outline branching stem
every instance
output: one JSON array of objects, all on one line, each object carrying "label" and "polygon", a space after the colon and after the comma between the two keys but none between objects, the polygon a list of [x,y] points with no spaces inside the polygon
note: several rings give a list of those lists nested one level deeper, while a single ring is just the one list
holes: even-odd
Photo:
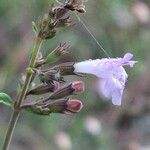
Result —
[{"label": "branching stem", "polygon": [[26,79],[24,84],[22,88],[22,90],[17,100],[16,99],[16,104],[13,111],[12,117],[11,117],[9,125],[7,131],[4,143],[2,150],[8,150],[9,148],[10,143],[12,138],[15,127],[19,117],[20,111],[20,109],[19,109],[21,105],[25,98],[25,97],[30,85],[34,71],[32,70],[34,67],[36,62],[36,58],[41,46],[43,40],[37,36],[34,47],[33,48],[31,57],[29,65],[27,69],[26,70]]}]

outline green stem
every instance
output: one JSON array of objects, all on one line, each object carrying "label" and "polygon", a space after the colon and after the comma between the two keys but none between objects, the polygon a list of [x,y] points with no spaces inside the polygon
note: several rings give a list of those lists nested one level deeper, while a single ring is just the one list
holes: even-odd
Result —
[{"label": "green stem", "polygon": [[4,145],[3,146],[3,150],[7,150],[9,148],[10,142],[11,141],[14,130],[15,127],[19,116],[19,111],[14,111],[11,118],[7,132],[5,139]]},{"label": "green stem", "polygon": [[16,105],[15,107],[11,118],[10,121],[6,135],[4,143],[3,148],[2,150],[8,150],[9,148],[9,147],[12,137],[17,121],[19,117],[20,111],[19,109],[21,104],[25,98],[26,94],[28,90],[29,86],[30,85],[33,74],[32,68],[34,68],[36,62],[36,58],[41,46],[43,40],[41,38],[37,37],[35,43],[34,47],[32,51],[32,55],[31,58],[29,65],[28,69],[27,67],[26,79],[24,85],[17,101],[16,100]]},{"label": "green stem", "polygon": [[20,95],[18,99],[17,107],[19,107],[24,99],[26,95],[28,88],[30,84],[30,82],[32,78],[33,72],[32,73],[32,68],[34,68],[36,60],[36,55],[37,57],[38,51],[39,51],[41,46],[42,40],[41,38],[37,38],[36,41],[35,45],[33,49],[31,58],[29,66],[27,70],[27,74],[24,86]]}]

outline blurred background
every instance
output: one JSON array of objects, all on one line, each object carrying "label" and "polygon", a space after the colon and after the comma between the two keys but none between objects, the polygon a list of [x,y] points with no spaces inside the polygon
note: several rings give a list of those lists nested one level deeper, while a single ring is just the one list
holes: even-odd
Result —
[{"label": "blurred background", "polygon": [[[86,25],[105,49],[110,57],[122,57],[126,52],[130,52],[134,54],[134,60],[139,61],[133,69],[127,68],[126,70],[129,76],[126,88],[124,93],[122,106],[118,107],[112,105],[111,101],[106,101],[96,93],[93,89],[95,79],[92,77],[85,77],[86,91],[79,96],[73,96],[73,98],[77,98],[82,100],[84,106],[80,113],[72,116],[61,114],[53,114],[49,117],[39,116],[25,112],[21,115],[14,134],[10,150],[84,150],[82,149],[91,150],[150,150],[150,60],[150,0],[89,0],[85,3],[87,12],[80,16]],[[32,21],[36,22],[43,13],[46,12],[49,6],[55,0],[27,0],[23,1],[17,0],[0,0],[0,90],[7,93],[15,99],[19,81],[28,61],[30,51],[34,42],[34,38],[31,26]],[[73,61],[79,61],[89,59],[102,58],[106,56],[75,16],[71,15],[77,23],[74,27],[61,29],[53,39],[46,41],[42,47],[42,51],[44,56],[48,54],[52,50],[61,42],[68,42],[71,46],[69,54],[58,62]],[[10,117],[12,111],[4,106],[0,104],[0,149],[2,146],[6,130]],[[72,76],[67,78],[70,81],[82,80],[79,78]]]}]

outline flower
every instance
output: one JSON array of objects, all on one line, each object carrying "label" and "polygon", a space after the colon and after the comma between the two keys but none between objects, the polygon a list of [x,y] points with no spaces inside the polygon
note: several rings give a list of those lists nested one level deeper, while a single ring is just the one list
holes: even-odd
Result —
[{"label": "flower", "polygon": [[66,132],[60,131],[62,132],[58,132],[55,136],[54,141],[56,145],[59,150],[71,150],[72,148],[72,142],[70,137]]},{"label": "flower", "polygon": [[88,60],[76,63],[74,65],[75,70],[73,71],[76,73],[81,73],[92,74],[96,76],[100,79],[98,83],[98,89],[99,93],[101,93],[107,98],[112,99],[112,103],[115,105],[121,105],[121,101],[123,92],[128,76],[126,72],[123,67],[127,65],[128,66],[133,67],[136,62],[131,60],[133,56],[131,53],[126,53],[123,58],[107,58],[92,60]]},{"label": "flower", "polygon": [[100,134],[102,130],[102,124],[101,123],[96,117],[92,116],[88,116],[85,120],[85,125],[84,125],[87,132],[90,133],[90,134],[95,136],[100,135]]},{"label": "flower", "polygon": [[148,5],[146,5],[146,3],[138,1],[133,5],[132,11],[136,18],[142,23],[148,23],[149,22],[150,12]]}]

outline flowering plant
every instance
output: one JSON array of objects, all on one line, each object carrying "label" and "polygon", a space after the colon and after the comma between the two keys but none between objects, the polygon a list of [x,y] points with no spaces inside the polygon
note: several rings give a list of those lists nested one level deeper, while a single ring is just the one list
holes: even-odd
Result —
[{"label": "flowering plant", "polygon": [[[84,83],[81,81],[76,81],[66,84],[67,82],[63,76],[73,75],[92,74],[99,78],[99,82],[97,87],[102,94],[106,97],[112,99],[113,104],[117,105],[121,105],[121,101],[124,88],[128,76],[123,67],[126,65],[133,67],[136,62],[131,60],[133,56],[132,54],[128,53],[122,58],[106,58],[102,59],[90,60],[79,62],[68,62],[57,65],[52,66],[45,69],[45,65],[50,63],[51,65],[59,60],[59,58],[67,53],[67,50],[70,46],[65,43],[58,45],[52,52],[48,54],[46,58],[43,58],[40,52],[41,45],[45,42],[43,41],[53,38],[56,34],[58,28],[69,27],[75,24],[67,15],[68,11],[75,12],[84,13],[85,11],[83,4],[79,4],[77,0],[67,0],[59,6],[52,4],[48,12],[40,19],[38,26],[33,22],[32,26],[35,34],[35,43],[32,50],[29,65],[26,69],[25,78],[23,82],[19,84],[21,88],[19,92],[16,100],[12,100],[12,98],[6,94],[2,92],[0,94],[0,102],[13,109],[12,117],[9,124],[5,140],[3,147],[3,150],[8,150],[13,133],[13,132],[21,111],[25,110],[38,115],[49,115],[53,113],[58,113],[71,114],[78,113],[81,109],[83,105],[80,100],[73,99],[68,96],[72,95],[77,94],[84,91]],[[31,102],[26,102],[26,99],[33,95],[39,95],[39,98]],[[33,82],[38,76],[40,83],[33,86]]]}]

